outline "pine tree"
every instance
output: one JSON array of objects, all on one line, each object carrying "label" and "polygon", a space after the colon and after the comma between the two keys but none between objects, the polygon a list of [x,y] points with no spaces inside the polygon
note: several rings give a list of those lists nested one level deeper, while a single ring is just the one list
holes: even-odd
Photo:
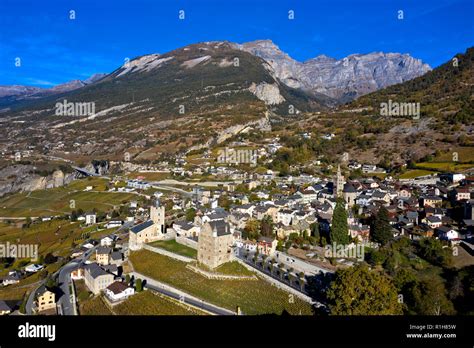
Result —
[{"label": "pine tree", "polygon": [[382,206],[377,213],[374,220],[372,225],[371,238],[373,241],[379,243],[383,245],[387,244],[393,237],[391,230],[392,229],[389,222],[388,212],[386,208]]},{"label": "pine tree", "polygon": [[333,243],[347,245],[350,241],[350,237],[348,233],[347,214],[345,209],[344,204],[342,199],[338,199],[334,211],[332,219],[332,223],[330,235],[330,242]]}]

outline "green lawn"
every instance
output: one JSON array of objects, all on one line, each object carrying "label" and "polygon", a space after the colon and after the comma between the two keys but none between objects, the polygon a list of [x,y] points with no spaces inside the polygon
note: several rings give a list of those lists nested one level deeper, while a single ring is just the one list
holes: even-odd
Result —
[{"label": "green lawn", "polygon": [[152,291],[146,290],[134,295],[122,303],[114,307],[114,312],[119,315],[205,315],[205,313],[196,309],[190,307],[177,301],[160,294],[153,293]]},{"label": "green lawn", "polygon": [[166,241],[158,241],[150,243],[151,246],[158,247],[177,254],[191,258],[197,259],[197,250],[194,249],[176,242],[175,240],[168,240]]},{"label": "green lawn", "polygon": [[240,306],[244,314],[251,315],[270,313],[281,314],[284,309],[292,314],[312,315],[311,305],[261,279],[257,281],[253,280],[210,280],[186,268],[186,263],[175,260],[162,255],[145,250],[140,250],[131,254],[130,259],[136,271],[180,289],[202,299],[231,310],[235,311],[237,306]]}]

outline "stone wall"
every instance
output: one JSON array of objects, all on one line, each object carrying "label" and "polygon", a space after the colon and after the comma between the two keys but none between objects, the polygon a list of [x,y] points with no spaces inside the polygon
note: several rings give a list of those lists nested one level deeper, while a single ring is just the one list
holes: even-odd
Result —
[{"label": "stone wall", "polygon": [[152,252],[161,254],[168,257],[187,263],[192,262],[197,260],[180,255],[176,254],[160,248],[151,246],[143,243],[142,248],[148,250]]},{"label": "stone wall", "polygon": [[196,250],[198,249],[198,242],[189,238],[181,236],[176,236],[175,240],[176,240],[177,243],[187,246]]}]

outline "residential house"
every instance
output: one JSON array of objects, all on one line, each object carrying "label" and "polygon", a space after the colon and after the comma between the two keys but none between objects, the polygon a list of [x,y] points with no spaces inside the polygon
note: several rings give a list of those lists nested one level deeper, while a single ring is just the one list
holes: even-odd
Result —
[{"label": "residential house", "polygon": [[115,251],[110,254],[110,264],[118,266],[121,266],[124,260],[123,253],[119,251]]},{"label": "residential house", "polygon": [[460,233],[455,229],[449,226],[441,226],[436,229],[436,232],[439,238],[443,240],[453,241],[454,240],[459,240],[460,238]]},{"label": "residential house", "polygon": [[260,254],[264,254],[265,255],[270,256],[274,254],[278,243],[277,239],[270,237],[268,237],[260,236],[257,242],[257,247],[259,251]]},{"label": "residential house", "polygon": [[100,245],[103,246],[111,247],[113,243],[114,239],[108,236],[105,237],[100,240]]},{"label": "residential house", "polygon": [[423,222],[433,229],[440,227],[442,225],[442,221],[439,217],[435,216],[430,216],[423,219]]},{"label": "residential house", "polygon": [[175,231],[177,236],[192,237],[196,237],[198,236],[200,231],[200,227],[195,225],[192,223],[188,221],[175,221],[172,226]]},{"label": "residential house", "polygon": [[296,212],[295,210],[284,209],[277,212],[277,218],[276,222],[279,223],[284,224],[282,225],[288,226],[290,225]]},{"label": "residential house", "polygon": [[427,195],[429,196],[425,196],[421,197],[421,205],[424,206],[436,207],[442,204],[442,200],[443,199],[437,196]]},{"label": "residential house", "polygon": [[97,295],[103,290],[107,288],[114,280],[114,275],[107,272],[96,263],[91,263],[84,267],[85,272],[84,273],[85,284],[93,294]]},{"label": "residential house", "polygon": [[101,265],[108,265],[110,262],[110,255],[112,251],[111,247],[101,246],[96,249],[96,262]]},{"label": "residential house", "polygon": [[56,296],[54,292],[50,290],[44,285],[42,285],[35,291],[36,305],[37,311],[40,312],[56,308]]},{"label": "residential house", "polygon": [[104,292],[107,297],[110,301],[115,302],[123,300],[128,298],[134,294],[135,290],[131,287],[126,284],[126,283],[119,281],[115,281],[106,288]]},{"label": "residential house", "polygon": [[90,213],[86,213],[85,217],[85,221],[86,225],[89,225],[96,224],[97,220],[97,215],[93,212],[88,212]]}]

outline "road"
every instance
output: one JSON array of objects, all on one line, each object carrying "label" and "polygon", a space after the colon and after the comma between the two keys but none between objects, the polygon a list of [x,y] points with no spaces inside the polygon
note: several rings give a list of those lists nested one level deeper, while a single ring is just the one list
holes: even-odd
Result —
[{"label": "road", "polygon": [[156,189],[167,190],[171,191],[190,197],[192,196],[192,193],[176,187],[164,185],[159,182],[149,182],[150,186]]},{"label": "road", "polygon": [[213,314],[218,315],[236,315],[236,313],[229,310],[209,303],[199,299],[180,290],[172,288],[171,286],[166,285],[166,287],[153,279],[145,276],[141,274],[134,272],[130,273],[137,279],[139,278],[146,281],[145,283],[145,287],[182,302],[204,310]]},{"label": "road", "polygon": [[[61,308],[61,315],[78,315],[75,306],[75,298],[72,298],[69,287],[71,283],[71,279],[70,275],[71,271],[84,265],[86,261],[99,245],[99,244],[92,248],[79,257],[72,260],[61,268],[55,273],[54,272],[53,277],[57,277],[59,286],[61,290],[62,294],[58,301]],[[26,314],[33,315],[34,296],[37,289],[46,282],[44,280],[29,295],[26,306]],[[111,236],[119,233],[123,230],[132,226],[134,222],[126,222],[121,227],[107,236]]]}]

